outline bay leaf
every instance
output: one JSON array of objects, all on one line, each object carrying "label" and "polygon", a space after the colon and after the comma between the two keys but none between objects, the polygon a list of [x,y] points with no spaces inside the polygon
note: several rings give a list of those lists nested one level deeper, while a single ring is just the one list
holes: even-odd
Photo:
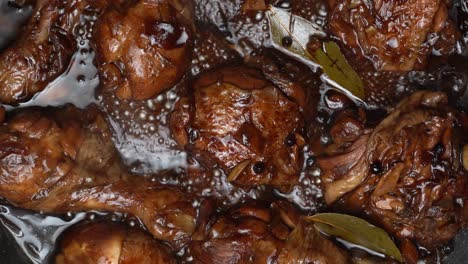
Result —
[{"label": "bay leaf", "polygon": [[[308,43],[312,37],[324,38],[326,35],[322,28],[316,24],[301,17],[294,15],[287,11],[270,5],[269,11],[267,12],[270,23],[270,30],[273,47],[310,65],[316,68],[322,68],[324,75],[324,80],[329,84],[351,96],[360,101],[365,100],[364,86],[360,77],[348,62],[337,44],[332,41],[325,42],[322,49],[319,48],[311,53],[307,48]],[[284,45],[284,38],[290,38],[290,45]]]},{"label": "bay leaf", "polygon": [[378,253],[386,255],[395,259],[400,262],[403,261],[401,253],[389,236],[384,230],[371,224],[360,218],[344,214],[330,213],[324,213],[304,218],[308,221],[313,222],[316,228],[323,233],[327,235],[336,237],[356,245],[369,249]]},{"label": "bay leaf", "polygon": [[[316,36],[325,37],[326,35],[319,26],[301,17],[293,15],[289,12],[277,7],[270,6],[269,12],[267,12],[269,18],[271,35],[273,43],[272,43],[275,48],[289,55],[311,62],[315,67],[319,67],[319,65],[315,63],[312,54],[309,53],[306,47],[311,36]],[[287,37],[291,38],[291,45],[287,46],[283,45],[283,39]]]},{"label": "bay leaf", "polygon": [[347,61],[341,51],[339,46],[333,41],[323,42],[323,49],[317,49],[314,55],[314,57],[317,63],[320,64],[327,77],[336,82],[357,97],[363,100],[365,99],[365,94],[362,81],[360,77]]}]

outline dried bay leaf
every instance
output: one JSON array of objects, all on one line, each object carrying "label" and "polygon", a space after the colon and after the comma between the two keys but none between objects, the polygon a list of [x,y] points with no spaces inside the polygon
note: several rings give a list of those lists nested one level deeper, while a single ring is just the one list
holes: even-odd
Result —
[{"label": "dried bay leaf", "polygon": [[[314,62],[313,56],[308,51],[306,47],[309,41],[310,36],[313,35],[323,37],[327,36],[320,27],[300,17],[292,15],[291,13],[276,7],[271,6],[268,15],[270,22],[270,29],[274,47],[279,50],[287,54],[303,59]],[[287,46],[283,46],[283,39],[287,37],[292,39],[291,45]],[[316,64],[314,65],[318,67],[320,65]],[[290,32],[294,32],[294,35]]]},{"label": "dried bay leaf", "polygon": [[348,215],[333,213],[324,213],[304,218],[308,221],[313,222],[316,228],[323,233],[327,235],[339,238],[351,243],[391,257],[403,263],[402,255],[397,247],[386,232],[382,229],[375,226],[360,218]]},{"label": "dried bay leaf", "polygon": [[336,82],[347,90],[354,95],[363,100],[365,99],[365,94],[362,81],[360,77],[354,70],[348,62],[342,53],[339,47],[335,42],[330,41],[323,43],[323,49],[317,49],[314,55],[314,57],[321,66],[323,70],[330,79]]},{"label": "dried bay leaf", "polygon": [[[363,83],[360,77],[349,64],[339,47],[335,42],[330,41],[323,43],[323,48],[319,48],[314,51],[308,51],[307,46],[311,37],[325,38],[326,36],[321,27],[312,22],[290,13],[282,9],[271,6],[268,15],[270,22],[270,29],[273,43],[273,47],[289,55],[291,55],[312,66],[322,68],[324,73],[324,78],[326,82],[347,93],[361,100],[365,100],[365,95]],[[291,42],[284,46],[284,38],[290,38]]]}]

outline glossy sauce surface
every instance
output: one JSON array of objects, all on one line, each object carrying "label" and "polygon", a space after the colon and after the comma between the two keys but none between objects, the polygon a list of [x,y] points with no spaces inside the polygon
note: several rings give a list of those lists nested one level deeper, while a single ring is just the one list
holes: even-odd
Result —
[{"label": "glossy sauce surface", "polygon": [[[81,26],[75,30],[78,45],[67,71],[50,84],[30,101],[14,106],[6,106],[7,110],[33,106],[59,106],[69,103],[81,108],[95,103],[107,116],[113,132],[113,140],[126,166],[139,177],[149,177],[151,181],[179,187],[188,193],[198,194],[200,199],[192,201],[196,205],[200,203],[201,198],[212,197],[222,205],[218,212],[245,199],[267,199],[271,197],[280,197],[293,203],[307,215],[325,210],[320,177],[321,172],[316,163],[316,156],[322,153],[330,141],[329,126],[336,110],[355,102],[323,83],[317,71],[272,48],[268,19],[264,11],[246,12],[241,11],[244,1],[236,0],[195,0],[196,26],[203,29],[196,32],[193,42],[193,57],[186,76],[172,88],[148,100],[136,101],[126,100],[114,95],[106,95],[99,87],[98,69],[95,64],[95,52],[90,44],[92,29],[97,17],[92,13],[83,16]],[[179,101],[193,91],[184,89],[196,76],[227,65],[240,65],[247,56],[251,64],[275,65],[285,75],[307,88],[304,112],[306,134],[310,140],[300,153],[301,161],[298,183],[286,191],[260,186],[249,189],[241,188],[229,182],[228,177],[218,166],[207,166],[190,157],[190,153],[180,150],[170,131],[170,116]],[[468,110],[468,57],[468,49],[463,48],[468,40],[468,5],[462,0],[454,5],[460,27],[464,30],[458,53],[447,61],[441,61],[436,57],[429,62],[429,69],[423,72],[395,73],[382,73],[369,70],[369,65],[358,65],[364,69],[369,98],[368,116],[377,123],[384,117],[381,113],[412,92],[422,87],[442,90],[448,93],[452,105],[463,110]],[[5,203],[0,208],[0,221],[11,236],[0,237],[12,245],[16,243],[26,255],[25,262],[47,263],[54,253],[55,241],[63,231],[75,223],[88,219],[98,217],[139,224],[138,220],[117,214],[81,213],[64,216],[53,216],[37,214],[13,208]],[[184,44],[188,35],[186,28],[150,20],[144,23],[145,33],[149,38],[151,44],[163,48],[177,48]],[[286,9],[321,26],[326,22],[327,10],[325,1],[316,0],[266,1]],[[14,26],[0,28],[0,48],[7,45],[18,31],[2,31],[3,28],[21,28],[32,8],[24,6],[19,10],[4,0],[0,0],[0,25],[3,19]],[[184,248],[179,254],[180,261],[190,263],[192,256]],[[440,262],[446,253],[439,250],[432,255]],[[14,258],[9,251],[6,255]]]}]

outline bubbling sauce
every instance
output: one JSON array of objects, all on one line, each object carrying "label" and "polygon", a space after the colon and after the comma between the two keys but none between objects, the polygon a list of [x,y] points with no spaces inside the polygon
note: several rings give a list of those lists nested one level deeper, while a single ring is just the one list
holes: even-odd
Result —
[{"label": "bubbling sauce", "polygon": [[57,241],[62,233],[69,227],[87,218],[86,212],[77,214],[70,219],[66,219],[66,217],[52,216],[39,214],[5,205],[1,205],[0,208],[0,221],[5,229],[10,233],[12,237],[26,257],[34,263],[40,263],[49,262],[52,260],[56,241]]},{"label": "bubbling sauce", "polygon": [[[113,140],[125,163],[134,174],[155,175],[152,179],[163,184],[176,185],[190,193],[196,193],[203,197],[214,197],[227,207],[247,198],[256,199],[278,197],[288,200],[308,214],[313,214],[324,209],[320,184],[320,170],[315,163],[315,157],[331,140],[326,131],[334,110],[347,102],[335,98],[336,91],[321,79],[316,70],[272,49],[268,20],[265,10],[238,16],[243,0],[195,0],[197,26],[213,29],[199,31],[195,37],[192,63],[189,72],[180,83],[168,91],[146,101],[132,102],[113,97],[100,97],[98,71],[93,62],[95,55],[90,44],[92,29],[98,17],[92,12],[87,12],[82,18],[82,23],[75,30],[78,46],[67,71],[31,100],[18,106],[5,106],[8,110],[33,106],[61,106],[70,103],[82,109],[91,104],[96,104],[107,114],[109,124],[114,132]],[[250,58],[266,54],[277,59],[288,75],[310,89],[306,92],[309,104],[319,106],[305,113],[307,134],[315,140],[303,149],[304,162],[298,183],[287,193],[260,186],[247,191],[230,184],[224,172],[216,167],[205,169],[185,152],[178,149],[168,127],[168,117],[175,105],[188,92],[182,87],[195,76],[225,65],[241,64],[244,58]],[[131,225],[141,225],[138,220],[124,215],[88,212],[59,216],[41,214],[15,208],[0,201],[0,221],[5,232],[1,237],[0,258],[6,258],[8,263],[49,263],[54,253],[56,242],[62,233],[73,224],[94,219],[98,217],[127,222]],[[468,111],[468,64],[468,52],[461,43],[458,54],[446,62],[433,61],[427,72],[411,72],[398,78],[380,73],[373,73],[368,83],[389,78],[393,80],[390,86],[398,90],[390,94],[379,91],[370,91],[371,103],[365,106],[359,101],[353,101],[357,105],[369,107],[369,117],[376,116],[375,123],[383,117],[382,112],[393,102],[397,101],[416,89],[424,86],[433,89],[442,89],[448,93],[455,106]],[[18,6],[7,0],[0,0],[0,49],[11,43],[31,13],[32,6]],[[324,26],[327,15],[325,2],[320,0],[293,0],[289,1],[266,1],[316,23],[318,28]],[[185,43],[187,36],[186,30],[171,24],[147,21],[146,28],[152,44],[163,48],[176,47]],[[462,0],[455,3],[460,26],[464,33],[464,43],[468,43],[468,3]],[[190,253],[185,248],[178,254],[182,263],[190,263]],[[461,251],[465,248],[456,246],[464,239],[457,236],[455,249]],[[444,259],[437,252],[437,262]],[[198,171],[194,175],[186,171]],[[194,205],[199,204],[199,200],[194,200]],[[285,39],[283,45],[289,45]]]},{"label": "bubbling sauce", "polygon": [[[50,106],[55,107],[67,104],[72,104],[80,108],[84,108],[89,105],[96,102],[95,95],[96,89],[99,84],[98,72],[96,67],[93,62],[95,55],[90,46],[90,41],[92,34],[93,25],[97,19],[97,15],[95,11],[91,10],[87,10],[81,18],[81,22],[75,29],[74,37],[76,38],[77,46],[77,51],[72,58],[69,66],[65,73],[52,82],[41,92],[36,94],[29,102],[21,103],[17,106],[5,106],[7,110],[11,110],[20,108],[36,106],[45,107]],[[15,36],[16,31],[11,31],[7,37],[0,34],[0,40]],[[24,7],[19,10],[21,10],[32,7]],[[17,28],[22,25],[17,22]],[[5,10],[0,12],[9,12]]]}]

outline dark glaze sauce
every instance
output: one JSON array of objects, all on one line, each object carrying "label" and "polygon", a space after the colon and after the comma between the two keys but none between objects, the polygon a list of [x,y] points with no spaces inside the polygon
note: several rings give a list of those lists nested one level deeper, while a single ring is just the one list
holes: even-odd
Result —
[{"label": "dark glaze sauce", "polygon": [[[215,197],[226,207],[247,198],[259,199],[273,197],[281,197],[292,202],[309,215],[324,209],[319,177],[321,173],[315,162],[315,158],[330,141],[327,127],[335,110],[347,104],[355,103],[334,90],[320,80],[319,74],[312,69],[272,48],[267,17],[263,11],[239,15],[243,0],[195,0],[195,10],[198,30],[194,43],[194,54],[189,73],[182,82],[170,90],[146,101],[130,102],[114,97],[100,96],[97,70],[93,63],[94,53],[89,44],[94,22],[97,18],[91,13],[84,16],[82,25],[75,30],[79,45],[67,71],[33,99],[16,107],[6,106],[8,110],[22,107],[37,106],[58,106],[70,103],[82,108],[95,103],[107,114],[114,133],[114,141],[125,163],[133,172],[143,176],[158,173],[152,180],[165,184],[176,185],[188,192],[201,194],[202,197]],[[258,187],[248,191],[234,186],[227,181],[227,176],[218,168],[206,169],[185,152],[178,150],[170,134],[168,115],[174,108],[179,99],[188,93],[183,87],[184,82],[190,82],[193,77],[221,66],[241,64],[244,57],[253,57],[263,55],[273,57],[284,73],[308,87],[307,96],[308,105],[319,105],[305,113],[307,125],[306,130],[309,137],[314,139],[303,151],[304,162],[298,184],[293,187],[291,192],[285,193],[265,187]],[[468,42],[468,2],[461,0],[455,3],[452,15],[456,17],[463,33],[463,42],[459,46],[458,54],[446,62],[434,58],[426,72],[412,72],[398,76],[393,73],[383,73],[369,72],[365,82],[370,86],[368,117],[376,123],[382,119],[383,110],[418,88],[441,89],[449,93],[453,105],[468,111],[468,95],[466,91],[468,80],[468,49],[463,48]],[[48,263],[53,255],[55,243],[64,230],[75,223],[100,217],[127,222],[131,225],[139,225],[138,220],[117,214],[81,213],[62,216],[41,215],[18,209],[4,204],[0,208],[0,220],[5,231],[1,237],[0,257],[16,263]],[[32,10],[30,6],[21,7],[10,4],[8,0],[0,0],[0,48],[4,47],[13,39]],[[266,1],[314,22],[320,27],[326,23],[327,12],[324,0],[292,0],[288,1]],[[148,20],[145,26],[153,44],[162,47],[176,47],[184,42],[187,34],[184,28],[179,28],[168,23],[157,23]],[[442,261],[446,254],[441,250],[436,252],[430,260]],[[179,254],[182,262],[190,262],[190,254],[184,249]],[[451,256],[449,262],[456,263],[457,256]],[[260,171],[263,165],[257,164],[253,169]],[[287,46],[291,42],[286,39],[282,44]],[[15,252],[22,252],[24,256],[17,257]],[[379,164],[374,165],[375,172],[379,171]]]},{"label": "dark glaze sauce", "polygon": [[11,43],[20,31],[20,27],[26,22],[32,11],[32,6],[22,6],[17,4],[13,1],[5,1],[0,1],[0,23],[2,26],[0,30],[0,49],[2,49]]}]

